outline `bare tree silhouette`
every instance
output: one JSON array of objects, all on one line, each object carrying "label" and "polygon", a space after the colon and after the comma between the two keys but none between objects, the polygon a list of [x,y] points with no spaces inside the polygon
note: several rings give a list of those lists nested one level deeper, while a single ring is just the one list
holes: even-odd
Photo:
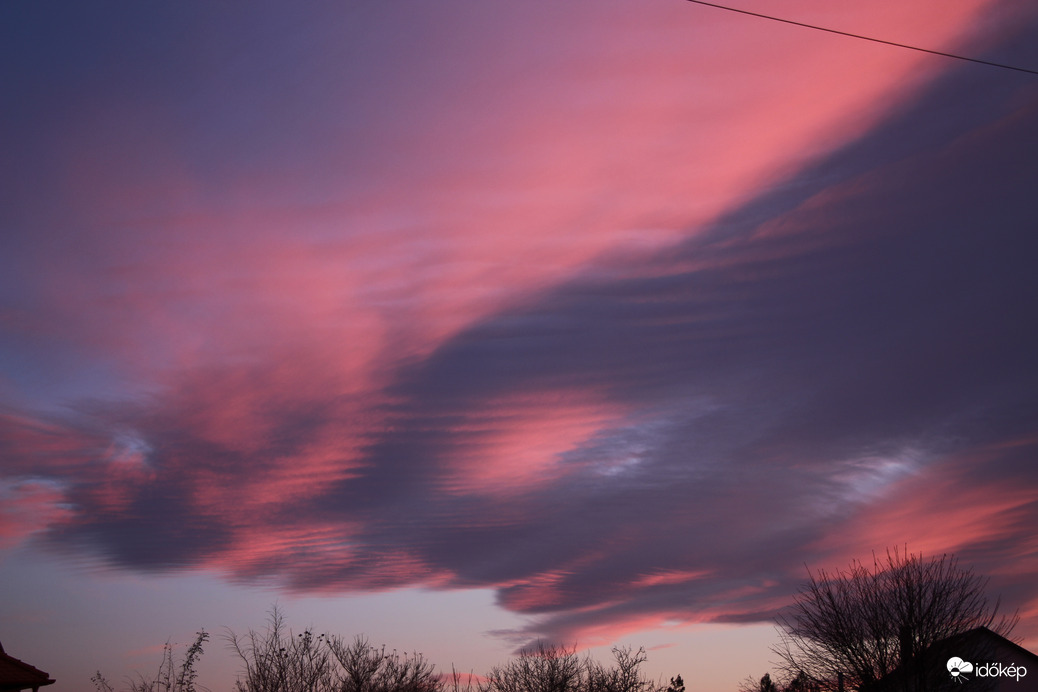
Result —
[{"label": "bare tree silhouette", "polygon": [[573,648],[539,642],[535,646],[522,652],[505,666],[495,666],[478,686],[478,692],[664,692],[666,686],[643,677],[640,668],[647,659],[644,649],[613,648],[614,664],[607,667],[588,657],[580,659]]},{"label": "bare tree silhouette", "polygon": [[[348,641],[336,635],[318,634],[311,628],[295,634],[287,627],[283,613],[276,605],[270,610],[265,629],[238,634],[228,628],[224,639],[242,666],[233,688],[238,692],[685,692],[682,677],[672,678],[670,688],[644,677],[641,666],[648,660],[644,649],[613,648],[613,663],[604,666],[588,656],[579,658],[573,649],[541,642],[482,678],[470,674],[465,682],[455,669],[450,676],[442,675],[419,653],[388,651],[384,645],[376,647],[360,635]],[[166,644],[158,673],[153,679],[139,675],[139,680],[129,680],[129,692],[196,692],[196,664],[208,635],[203,629],[179,666],[174,665],[172,645]],[[99,671],[92,679],[97,692],[115,692],[113,687]]]},{"label": "bare tree silhouette", "polygon": [[315,635],[310,628],[294,637],[285,624],[283,615],[276,605],[270,612],[265,631],[260,632],[250,629],[243,637],[229,631],[227,638],[230,647],[245,667],[235,684],[237,692],[329,692],[335,688],[330,652],[325,643],[326,635]]},{"label": "bare tree silhouette", "polygon": [[809,579],[790,608],[780,615],[781,643],[773,650],[782,660],[782,668],[791,678],[801,672],[820,690],[836,690],[841,673],[848,689],[875,690],[882,679],[898,669],[903,689],[924,692],[932,687],[930,675],[938,664],[928,661],[927,652],[940,640],[984,625],[1004,637],[1014,628],[1018,617],[999,615],[1000,601],[990,603],[985,594],[988,580],[959,565],[955,557],[946,555],[929,559],[896,548],[886,552],[885,559],[874,555],[872,568],[854,560],[846,571],[809,573]]},{"label": "bare tree silhouette", "polygon": [[230,647],[241,661],[244,668],[236,683],[237,692],[440,692],[444,685],[431,665],[420,653],[404,654],[371,645],[366,639],[358,636],[349,643],[335,635],[315,634],[311,628],[295,635],[286,628],[282,612],[275,606],[271,610],[266,630],[259,632],[250,629],[244,637],[229,631],[227,637]]},{"label": "bare tree silhouette", "polygon": [[401,654],[396,651],[387,652],[385,646],[375,647],[363,637],[357,636],[348,644],[336,636],[327,641],[333,657],[340,666],[336,674],[338,679],[336,687],[337,692],[438,692],[443,686],[432,665],[419,653]]}]

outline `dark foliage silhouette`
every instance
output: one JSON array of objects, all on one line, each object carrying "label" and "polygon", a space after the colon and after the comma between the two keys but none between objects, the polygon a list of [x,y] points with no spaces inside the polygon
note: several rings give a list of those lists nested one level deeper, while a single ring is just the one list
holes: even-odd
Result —
[{"label": "dark foliage silhouette", "polygon": [[772,679],[770,673],[765,673],[759,680],[751,676],[743,680],[739,688],[739,692],[780,692],[780,688]]}]

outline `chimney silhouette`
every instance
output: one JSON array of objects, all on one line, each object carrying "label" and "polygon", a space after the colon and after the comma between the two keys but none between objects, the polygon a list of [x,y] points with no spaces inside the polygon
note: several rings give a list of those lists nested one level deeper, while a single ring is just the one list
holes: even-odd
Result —
[{"label": "chimney silhouette", "polygon": [[914,659],[913,644],[913,639],[911,629],[906,625],[900,628],[899,633],[900,657],[902,667],[908,667]]}]

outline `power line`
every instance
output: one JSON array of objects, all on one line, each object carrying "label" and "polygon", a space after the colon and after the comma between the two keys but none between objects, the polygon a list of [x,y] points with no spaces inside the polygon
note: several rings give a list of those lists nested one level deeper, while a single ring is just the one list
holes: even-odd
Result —
[{"label": "power line", "polygon": [[717,4],[700,0],[688,0],[689,2],[756,17],[798,26],[839,35],[916,51],[1011,70],[1038,75],[1038,71],[949,53],[922,48],[914,46],[851,33],[767,15]]}]

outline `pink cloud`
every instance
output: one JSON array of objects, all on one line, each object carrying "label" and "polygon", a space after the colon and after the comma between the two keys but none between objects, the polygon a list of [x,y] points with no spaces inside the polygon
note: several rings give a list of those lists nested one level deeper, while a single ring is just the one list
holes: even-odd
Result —
[{"label": "pink cloud", "polygon": [[[847,552],[847,546],[892,546],[907,543],[910,550],[931,555],[964,553],[977,546],[1010,538],[1020,541],[1020,522],[1026,518],[1034,501],[1032,489],[996,475],[986,482],[978,471],[998,462],[1005,448],[1034,447],[1034,440],[1022,440],[977,450],[933,463],[887,488],[882,498],[870,504],[836,535],[828,535],[818,547],[838,563],[845,564],[854,557]],[[1027,563],[1012,560],[1025,573],[1030,567]],[[1031,548],[1021,544],[1019,557],[1026,555]]]},{"label": "pink cloud", "polygon": [[[172,115],[146,100],[123,95],[85,112],[65,134],[64,200],[91,226],[89,263],[80,255],[47,259],[48,296],[70,340],[115,358],[138,378],[274,348],[273,357],[301,357],[283,343],[335,344],[315,354],[354,388],[375,385],[382,363],[423,353],[476,319],[533,290],[548,286],[603,253],[635,242],[657,246],[678,239],[692,222],[704,222],[803,160],[860,133],[895,102],[929,59],[825,36],[680,3],[664,16],[613,9],[575,35],[565,27],[584,24],[582,12],[561,13],[562,25],[544,42],[544,58],[563,56],[546,81],[539,70],[527,78],[519,67],[529,58],[526,44],[506,41],[495,58],[514,77],[507,88],[473,68],[459,70],[449,101],[420,91],[415,116],[422,124],[381,151],[377,184],[360,185],[349,175],[336,198],[306,205],[293,198],[306,182],[240,170],[221,206],[177,145],[186,134]],[[988,3],[975,1],[951,6],[934,4],[820,12],[808,2],[784,7],[787,13],[940,46],[954,39]],[[319,173],[349,170],[350,140],[327,142],[331,153]],[[655,38],[633,63],[623,41],[605,52],[600,47],[631,34]],[[705,37],[695,30],[706,21],[731,33]],[[98,263],[109,278],[98,285]]]},{"label": "pink cloud", "polygon": [[589,440],[596,432],[615,424],[621,419],[616,407],[597,400],[591,393],[548,391],[511,395],[486,403],[482,410],[472,414],[459,424],[445,428],[459,439],[459,443],[452,447],[438,483],[446,492],[459,495],[482,494],[509,496],[549,486],[562,476],[578,469],[575,465],[564,463],[564,455]]},{"label": "pink cloud", "polygon": [[635,588],[650,587],[659,585],[682,584],[691,581],[709,577],[711,573],[709,570],[657,570],[640,577],[630,585]]},{"label": "pink cloud", "polygon": [[42,482],[25,481],[12,484],[6,483],[0,486],[0,548],[12,548],[36,533],[44,531],[50,526],[67,519],[71,513],[63,505],[63,494],[60,489],[48,483]]}]

